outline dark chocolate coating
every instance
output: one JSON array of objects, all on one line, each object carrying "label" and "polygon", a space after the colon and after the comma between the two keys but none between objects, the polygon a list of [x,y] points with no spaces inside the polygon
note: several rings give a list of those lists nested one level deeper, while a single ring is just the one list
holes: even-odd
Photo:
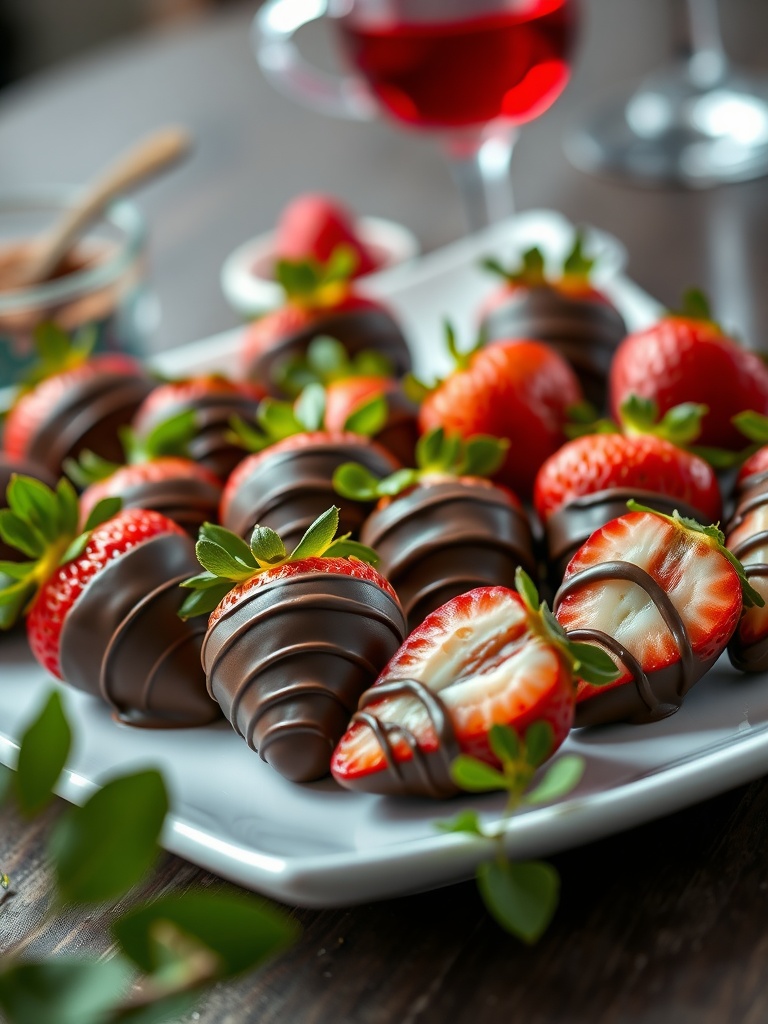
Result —
[{"label": "dark chocolate coating", "polygon": [[[7,508],[6,491],[11,479],[14,474],[32,477],[52,488],[56,486],[56,477],[43,466],[31,461],[12,458],[0,451],[0,508]],[[28,557],[6,544],[0,537],[0,561],[21,561]]]},{"label": "dark chocolate coating", "polygon": [[263,383],[273,396],[284,397],[276,381],[280,369],[291,360],[304,356],[312,340],[322,334],[338,340],[352,357],[363,351],[372,350],[379,352],[387,358],[392,366],[394,376],[401,377],[410,371],[412,363],[410,351],[400,326],[390,313],[382,308],[364,308],[338,312],[330,312],[314,319],[305,327],[282,337],[255,358],[246,369],[246,377]]},{"label": "dark chocolate coating", "polygon": [[197,539],[200,526],[205,522],[218,522],[218,508],[222,489],[209,481],[195,477],[178,477],[161,480],[150,480],[125,488],[121,488],[117,493],[122,499],[122,509],[139,508],[157,511],[168,517],[182,527],[193,539]]},{"label": "dark chocolate coating", "polygon": [[[739,488],[736,497],[736,508],[727,529],[727,545],[737,559],[743,563],[745,574],[750,582],[768,580],[768,565],[762,562],[751,562],[752,551],[765,545],[768,540],[768,533],[760,530],[745,538],[738,544],[731,546],[730,534],[746,520],[749,515],[768,503],[768,471],[749,476]],[[744,672],[760,672],[768,670],[768,635],[749,643],[740,636],[740,630],[738,626],[728,646],[728,655],[733,666]],[[768,588],[762,587],[761,593]]]},{"label": "dark chocolate coating", "polygon": [[[375,685],[365,692],[360,699],[358,710],[353,716],[351,724],[361,723],[371,729],[385,757],[386,765],[385,769],[348,779],[339,780],[345,788],[380,795],[413,795],[440,799],[455,795],[460,791],[451,774],[451,764],[460,752],[449,711],[439,695],[417,680],[403,679]],[[377,716],[376,703],[385,697],[415,697],[423,705],[437,736],[437,748],[431,751],[424,751],[410,732],[395,723],[390,723]],[[398,761],[394,748],[396,741],[404,741],[410,749],[411,758]]]},{"label": "dark chocolate coating", "polygon": [[605,404],[607,379],[614,352],[627,333],[626,323],[614,306],[596,300],[571,298],[556,289],[545,286],[515,289],[504,302],[484,317],[480,328],[486,332],[489,341],[522,338],[546,342],[570,363],[578,377],[587,399],[601,410]]},{"label": "dark chocolate coating", "polygon": [[205,636],[202,657],[210,691],[235,729],[260,756],[288,779],[301,783],[315,780],[327,775],[332,753],[361,697],[403,641],[406,623],[398,602],[372,581],[330,572],[306,573],[272,581],[254,589],[217,620]]},{"label": "dark chocolate coating", "polygon": [[641,567],[629,562],[617,560],[593,565],[571,576],[559,589],[554,600],[554,613],[567,595],[590,583],[612,580],[626,580],[642,588],[652,600],[672,635],[680,655],[680,659],[660,670],[646,673],[637,659],[614,638],[600,630],[586,626],[568,631],[569,640],[595,643],[609,651],[633,676],[624,684],[603,689],[576,704],[575,726],[580,727],[623,721],[642,724],[660,720],[678,711],[687,692],[713,665],[718,656],[702,661],[693,650],[691,640],[682,616],[660,584]]},{"label": "dark chocolate coating", "polygon": [[626,487],[606,489],[572,499],[550,516],[545,526],[545,536],[547,548],[547,558],[555,584],[561,580],[572,557],[593,532],[619,516],[626,514],[628,500],[633,499],[664,514],[671,515],[675,509],[683,516],[702,521],[707,519],[702,512],[680,500],[655,492]]},{"label": "dark chocolate coating", "polygon": [[180,727],[205,725],[220,716],[218,707],[208,694],[199,656],[207,626],[205,616],[183,622],[177,615],[187,592],[179,586],[180,582],[200,572],[192,541],[185,535],[170,533],[149,538],[106,565],[86,586],[66,618],[61,636],[60,659],[63,677],[71,685],[103,698],[114,710],[119,720],[146,727]]},{"label": "dark chocolate coating", "polygon": [[37,461],[57,477],[61,475],[63,462],[69,458],[75,458],[87,448],[107,460],[120,464],[124,457],[123,447],[118,434],[119,427],[129,425],[139,406],[154,387],[154,382],[147,376],[137,371],[135,375],[129,373],[103,372],[93,377],[74,383],[67,393],[55,404],[31,441],[27,453],[32,460]]},{"label": "dark chocolate coating", "polygon": [[376,550],[381,560],[378,568],[394,587],[403,606],[410,630],[416,628],[428,614],[454,597],[477,587],[494,585],[513,586],[516,568],[521,565],[531,575],[537,575],[530,529],[524,513],[516,507],[506,493],[492,486],[447,480],[419,486],[371,514],[361,529],[361,541]]},{"label": "dark chocolate coating", "polygon": [[265,455],[231,498],[222,521],[223,525],[248,540],[255,525],[267,526],[279,533],[288,551],[292,550],[315,519],[334,504],[340,508],[339,534],[350,532],[357,538],[370,505],[341,497],[333,490],[332,477],[336,468],[348,461],[359,462],[380,478],[390,474],[400,466],[385,450],[364,441],[338,441],[331,438],[322,441]]},{"label": "dark chocolate coating", "polygon": [[195,411],[197,430],[195,436],[188,446],[189,457],[199,464],[208,469],[224,482],[235,467],[246,455],[242,447],[229,440],[231,429],[230,422],[234,416],[251,423],[255,418],[259,403],[257,399],[239,393],[223,392],[167,403],[150,415],[142,417],[139,437],[144,438],[163,421],[187,411]]},{"label": "dark chocolate coating", "polygon": [[388,411],[387,419],[383,428],[373,436],[374,440],[392,454],[404,466],[413,465],[415,460],[415,450],[420,434],[418,423],[418,406],[398,389],[384,393]]}]

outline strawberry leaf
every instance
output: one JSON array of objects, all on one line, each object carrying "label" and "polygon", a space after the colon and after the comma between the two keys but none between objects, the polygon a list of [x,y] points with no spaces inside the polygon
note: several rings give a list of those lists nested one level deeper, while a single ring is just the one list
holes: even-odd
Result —
[{"label": "strawberry leaf", "polygon": [[83,532],[89,532],[99,525],[114,517],[122,509],[122,500],[120,497],[112,496],[101,499],[92,509],[84,525]]},{"label": "strawberry leaf", "polygon": [[254,568],[247,565],[220,545],[203,537],[197,541],[195,548],[198,561],[209,572],[218,577],[236,582],[241,582],[254,576]]},{"label": "strawberry leaf", "polygon": [[9,508],[0,509],[0,537],[9,545],[31,559],[39,559],[45,551],[45,541],[39,532]]},{"label": "strawberry leaf", "polygon": [[511,728],[502,724],[493,724],[489,731],[489,741],[492,751],[503,764],[512,764],[518,760],[520,755],[520,742],[517,733]]},{"label": "strawberry leaf", "polygon": [[239,561],[245,565],[256,568],[249,545],[245,540],[226,528],[206,521],[200,528],[199,539],[204,539],[221,547],[234,559]]},{"label": "strawberry leaf", "polygon": [[721,470],[729,469],[739,465],[751,454],[756,450],[755,446],[750,446],[740,452],[736,452],[709,446],[702,446],[690,445],[687,450],[705,461],[713,468]]},{"label": "strawberry leaf", "polygon": [[166,456],[188,456],[190,443],[198,431],[198,412],[193,409],[186,409],[156,425],[146,437],[139,441],[131,431],[130,454],[129,461],[133,463],[147,461]]},{"label": "strawberry leaf", "polygon": [[565,755],[560,757],[549,766],[540,782],[533,788],[526,793],[524,799],[527,804],[535,805],[550,803],[567,795],[577,786],[583,776],[585,768],[585,762],[582,757],[575,755]]},{"label": "strawberry leaf", "polygon": [[83,489],[96,482],[109,478],[119,469],[121,465],[102,458],[89,450],[83,450],[77,460],[70,458],[64,459],[63,468],[68,478],[78,487]]},{"label": "strawberry leaf", "polygon": [[370,470],[358,463],[350,462],[341,465],[334,472],[332,479],[334,490],[343,497],[351,500],[364,501],[372,501],[380,496],[380,480]]},{"label": "strawberry leaf", "polygon": [[417,405],[421,405],[425,398],[434,390],[434,386],[430,386],[416,378],[413,374],[409,373],[402,380],[401,385],[404,396]]},{"label": "strawberry leaf", "polygon": [[[219,580],[217,586],[205,586],[200,589],[194,589],[185,599],[178,613],[179,617],[184,620],[203,614],[210,614],[233,588],[233,584],[226,581]],[[186,581],[182,586],[192,586],[192,581]],[[199,579],[199,576],[192,579]]]},{"label": "strawberry leaf", "polygon": [[484,792],[508,789],[508,783],[505,775],[484,762],[468,755],[459,755],[452,763],[450,768],[451,776],[459,787],[470,792]]},{"label": "strawberry leaf", "polygon": [[751,441],[763,445],[768,443],[768,416],[765,416],[753,410],[745,410],[732,417],[731,421],[744,436]]},{"label": "strawberry leaf", "polygon": [[395,496],[401,493],[408,488],[414,486],[419,481],[419,471],[412,469],[401,469],[380,480],[377,493],[381,496]]},{"label": "strawberry leaf", "polygon": [[539,767],[551,754],[554,746],[554,731],[551,725],[542,719],[531,724],[525,732],[524,741],[524,749],[526,762],[533,768]]},{"label": "strawberry leaf", "polygon": [[293,411],[297,422],[301,425],[302,431],[315,431],[322,430],[325,418],[326,404],[325,390],[320,383],[310,383],[303,390],[294,404]]},{"label": "strawberry leaf", "polygon": [[442,452],[445,436],[443,428],[437,427],[420,437],[416,445],[415,452],[416,464],[421,469],[426,469],[438,465],[441,461]]},{"label": "strawberry leaf", "polygon": [[15,580],[0,573],[0,629],[7,630],[17,623],[19,618],[36,594],[37,588],[34,581],[29,579]]},{"label": "strawberry leaf", "polygon": [[345,421],[343,426],[344,430],[366,437],[372,437],[384,428],[388,417],[388,404],[386,398],[383,394],[378,394],[364,401],[354,408]]},{"label": "strawberry leaf", "polygon": [[90,531],[84,531],[72,540],[63,553],[59,561],[59,566],[64,565],[78,558],[85,550],[90,539]]},{"label": "strawberry leaf", "polygon": [[474,435],[467,440],[465,447],[465,459],[462,471],[468,475],[478,477],[490,477],[499,469],[504,461],[510,443],[508,439],[497,438],[489,435]]},{"label": "strawberry leaf", "polygon": [[699,403],[687,402],[674,407],[666,412],[653,432],[658,436],[676,445],[685,446],[690,444],[697,439],[701,432],[701,421],[709,410],[707,406]]},{"label": "strawberry leaf", "polygon": [[470,810],[461,812],[451,819],[443,821],[437,821],[434,826],[445,833],[464,833],[473,835],[484,838],[486,837],[481,825],[479,818],[476,812]]},{"label": "strawberry leaf", "polygon": [[59,534],[59,509],[56,493],[44,484],[32,477],[13,475],[6,492],[8,506],[17,516],[42,535],[46,542],[50,543],[56,540]]},{"label": "strawberry leaf", "polygon": [[560,883],[558,873],[551,865],[541,862],[511,863],[501,860],[495,860],[480,865],[477,870],[477,882],[483,900],[490,913],[504,929],[528,944],[533,944],[541,937],[552,919],[558,904]]},{"label": "strawberry leaf", "polygon": [[691,288],[684,293],[682,305],[680,311],[674,311],[675,315],[681,316],[692,319],[714,323],[709,300],[705,293],[700,289]]},{"label": "strawberry leaf", "polygon": [[369,547],[346,537],[341,537],[331,543],[324,553],[324,557],[341,557],[348,558],[353,557],[370,565],[375,567],[380,561],[379,557],[375,551]]},{"label": "strawberry leaf", "polygon": [[252,532],[250,543],[250,552],[260,565],[268,565],[287,558],[287,554],[284,543],[276,532],[266,527],[262,527],[257,525]]},{"label": "strawberry leaf", "polygon": [[21,580],[25,579],[33,572],[37,565],[37,562],[31,561],[26,562],[0,561],[0,574],[9,579],[16,580]]},{"label": "strawberry leaf", "polygon": [[518,566],[515,573],[515,586],[518,593],[523,600],[527,608],[534,612],[539,611],[541,604],[537,589],[531,578],[522,567]]},{"label": "strawberry leaf", "polygon": [[206,571],[179,583],[179,586],[183,588],[204,590],[214,587],[219,587],[222,583],[221,579],[213,574]]},{"label": "strawberry leaf", "polygon": [[[256,416],[259,425],[266,434],[269,441],[275,441],[304,432],[305,427],[298,417],[290,403],[277,401],[273,399],[265,398],[259,405]],[[261,447],[267,446],[262,442]]]},{"label": "strawberry leaf", "polygon": [[566,258],[563,265],[563,275],[570,278],[576,278],[585,281],[589,279],[596,263],[595,259],[586,256],[584,252],[584,233],[580,230],[576,232],[572,249]]},{"label": "strawberry leaf", "polygon": [[291,562],[310,557],[321,557],[330,545],[336,533],[339,523],[339,507],[333,506],[318,517],[308,529],[290,556]]},{"label": "strawberry leaf", "polygon": [[64,477],[58,483],[56,489],[56,495],[58,510],[59,527],[61,535],[70,536],[77,533],[80,513],[78,499],[73,487]]},{"label": "strawberry leaf", "polygon": [[619,676],[619,670],[610,655],[601,648],[594,644],[569,641],[568,646],[574,660],[573,671],[578,677],[592,685],[599,686],[613,682]]}]

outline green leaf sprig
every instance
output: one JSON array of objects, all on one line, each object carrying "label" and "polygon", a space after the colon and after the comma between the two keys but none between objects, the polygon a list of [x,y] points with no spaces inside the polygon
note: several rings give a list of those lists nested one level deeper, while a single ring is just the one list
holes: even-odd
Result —
[{"label": "green leaf sprig", "polygon": [[600,433],[621,433],[627,436],[641,436],[652,435],[668,441],[678,447],[689,449],[701,432],[701,421],[708,411],[708,406],[690,402],[673,407],[660,417],[657,401],[630,394],[619,407],[619,422],[599,417],[596,410],[587,403],[581,403],[568,409],[569,422],[566,427],[566,434],[570,439]]},{"label": "green leaf sprig", "polygon": [[[228,439],[250,452],[258,452],[281,440],[298,434],[325,430],[326,396],[325,388],[321,384],[314,382],[306,385],[294,403],[268,398],[263,399],[258,407],[255,425],[249,424],[235,416],[230,422],[231,432]],[[379,432],[385,425],[388,415],[388,408],[385,395],[378,394],[358,405],[347,418],[341,429],[369,438]]]},{"label": "green leaf sprig", "polygon": [[[451,373],[467,369],[470,365],[473,357],[487,342],[486,333],[482,327],[474,344],[467,351],[459,348],[455,329],[452,323],[447,319],[442,322],[446,349],[451,362]],[[421,380],[412,374],[407,374],[403,381],[403,390],[406,397],[417,404],[421,404],[428,394],[437,389],[446,378],[437,378],[430,384]]]},{"label": "green leaf sprig", "polygon": [[196,546],[197,559],[205,571],[183,582],[181,586],[192,591],[183,604],[179,614],[184,619],[201,614],[210,614],[231,589],[263,573],[285,564],[308,558],[354,558],[375,566],[379,558],[373,550],[349,538],[349,533],[336,538],[339,522],[339,507],[333,506],[315,520],[289,555],[278,533],[268,528],[256,525],[249,543],[229,530],[211,523],[203,523]]},{"label": "green leaf sprig", "polygon": [[92,529],[118,513],[122,502],[117,498],[105,498],[94,507],[81,532],[79,528],[79,507],[76,493],[67,479],[60,480],[55,491],[32,477],[13,475],[6,491],[7,508],[0,509],[0,538],[25,557],[23,561],[0,561],[0,629],[10,629],[29,608],[42,587],[59,566],[79,556],[87,545]]},{"label": "green leaf sprig", "polygon": [[343,497],[360,501],[373,501],[382,497],[392,497],[419,483],[434,477],[489,477],[502,465],[509,444],[508,440],[480,434],[464,439],[458,434],[446,434],[442,427],[438,427],[420,437],[415,449],[416,467],[399,469],[387,477],[379,478],[361,464],[350,462],[338,466],[333,476],[333,488]]},{"label": "green leaf sprig", "polygon": [[[63,956],[32,960],[24,956],[25,941],[0,963],[0,1012],[10,1024],[156,1024],[191,1010],[206,987],[229,979],[256,966],[295,940],[298,926],[257,899],[232,891],[197,891],[140,902],[118,915],[111,927],[117,954],[104,961]],[[53,919],[76,908],[124,899],[154,864],[169,804],[166,787],[158,771],[148,769],[111,778],[80,807],[72,807],[57,821],[48,848],[57,887],[46,920],[25,938],[27,944]],[[48,804],[64,769],[72,743],[72,731],[57,690],[50,695],[22,736],[16,770],[4,794],[27,816],[37,814]],[[0,873],[0,885],[9,890],[11,879]],[[15,897],[11,888],[6,899]]]},{"label": "green leaf sprig", "polygon": [[523,252],[518,263],[506,266],[494,258],[484,258],[481,262],[481,268],[501,278],[509,286],[519,285],[530,288],[546,286],[558,280],[565,285],[588,282],[597,262],[596,258],[590,257],[585,252],[585,236],[583,230],[577,230],[574,236],[572,248],[566,255],[559,275],[550,277],[546,273],[545,259],[541,249],[537,245]]},{"label": "green leaf sprig", "polygon": [[312,309],[336,306],[349,291],[350,283],[359,259],[358,255],[351,246],[343,243],[335,247],[327,262],[322,262],[313,258],[295,261],[283,259],[276,261],[274,271],[277,282],[284,290],[287,300],[293,305]]},{"label": "green leaf sprig", "polygon": [[76,331],[71,334],[52,321],[44,321],[37,325],[33,332],[33,340],[37,354],[37,362],[22,382],[19,393],[22,394],[32,389],[43,380],[81,365],[92,355],[97,338],[97,331],[91,326]]},{"label": "green leaf sprig", "polygon": [[277,368],[274,382],[285,395],[294,399],[308,384],[317,383],[326,386],[336,381],[358,377],[371,377],[392,378],[394,374],[393,364],[383,353],[373,350],[363,350],[351,356],[340,340],[321,334],[309,343],[306,354],[287,360]]}]

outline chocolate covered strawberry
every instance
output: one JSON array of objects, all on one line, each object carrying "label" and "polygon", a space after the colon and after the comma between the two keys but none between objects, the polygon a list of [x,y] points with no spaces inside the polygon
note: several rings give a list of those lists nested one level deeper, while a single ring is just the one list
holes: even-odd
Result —
[{"label": "chocolate covered strawberry", "polygon": [[690,404],[672,410],[657,424],[654,404],[633,397],[621,408],[619,425],[602,427],[605,432],[584,435],[568,442],[544,462],[537,475],[534,488],[534,507],[545,529],[549,560],[559,582],[570,558],[595,529],[626,511],[626,501],[631,498],[668,513],[676,509],[685,516],[711,522],[721,519],[722,505],[717,477],[710,465],[681,446],[697,438],[701,416],[707,410]]},{"label": "chocolate covered strawberry", "polygon": [[286,294],[286,304],[252,323],[245,334],[241,355],[241,363],[244,376],[263,384],[271,394],[281,396],[280,381],[288,364],[305,355],[310,342],[319,334],[336,338],[352,356],[363,350],[377,350],[389,360],[397,376],[403,376],[411,367],[410,351],[399,325],[393,316],[380,302],[364,296],[354,289],[350,279],[351,263],[341,252],[333,257],[328,264],[278,262],[276,275]]},{"label": "chocolate covered strawberry", "polygon": [[656,324],[625,339],[617,351],[610,372],[610,405],[615,414],[630,393],[655,401],[662,414],[681,403],[692,402],[707,406],[708,411],[703,420],[699,444],[737,450],[743,446],[743,438],[732,421],[733,416],[746,409],[768,414],[768,369],[758,355],[743,348],[714,322],[705,298],[698,291],[687,294],[682,314],[669,313]]},{"label": "chocolate covered strawberry", "polygon": [[612,655],[621,673],[614,682],[598,690],[583,681],[578,688],[576,725],[590,725],[616,721],[651,722],[677,712],[687,692],[721,655],[736,628],[744,605],[764,603],[746,579],[742,565],[724,546],[724,535],[714,526],[704,526],[676,514],[669,516],[629,503],[635,509],[595,531],[570,562],[554,604],[555,615],[570,637],[600,644]]},{"label": "chocolate covered strawberry", "polygon": [[506,443],[478,434],[465,442],[456,436],[447,436],[440,428],[422,437],[417,447],[417,468],[399,470],[380,480],[359,464],[347,463],[334,473],[334,487],[344,498],[379,502],[362,526],[361,541],[378,551],[381,571],[396,589],[412,630],[430,613],[455,596],[477,587],[513,583],[517,567],[522,565],[531,573],[537,573],[530,527],[521,503],[509,490],[484,479],[498,468],[505,455]]},{"label": "chocolate covered strawberry", "polygon": [[199,725],[213,720],[219,713],[207,694],[199,662],[202,631],[198,624],[184,624],[177,616],[184,595],[178,586],[196,564],[193,543],[178,526],[157,512],[134,509],[114,513],[120,502],[110,498],[94,509],[80,534],[77,496],[67,480],[60,481],[55,491],[28,477],[14,477],[7,491],[8,508],[0,511],[0,536],[27,558],[19,563],[0,563],[0,571],[11,579],[0,591],[0,625],[8,627],[22,614],[26,614],[29,645],[39,663],[56,677],[105,700],[119,717],[134,724],[161,726]]},{"label": "chocolate covered strawberry", "polygon": [[487,434],[510,441],[505,462],[494,478],[508,486],[523,499],[530,498],[536,474],[542,464],[566,439],[564,430],[569,409],[583,401],[582,392],[574,372],[565,360],[541,341],[501,341],[463,353],[458,352],[453,335],[449,332],[448,344],[455,363],[455,370],[425,395],[418,420],[423,433],[438,427],[467,438],[474,434]]},{"label": "chocolate covered strawberry", "polygon": [[12,458],[28,458],[42,465],[55,477],[60,476],[65,459],[77,457],[82,450],[89,449],[106,459],[116,460],[120,458],[119,428],[129,423],[139,406],[155,384],[137,361],[120,354],[90,355],[90,345],[75,345],[67,334],[52,325],[45,325],[38,337],[41,363],[34,382],[20,392],[7,416],[3,434],[3,450]]},{"label": "chocolate covered strawberry", "polygon": [[368,246],[360,235],[352,212],[338,200],[331,196],[318,193],[307,193],[296,197],[282,209],[276,226],[274,241],[274,255],[277,260],[304,261],[311,259],[321,264],[327,262],[341,246],[353,255],[352,277],[358,277],[377,269],[381,263],[381,258],[375,250]]},{"label": "chocolate covered strawberry", "polygon": [[163,423],[184,413],[194,412],[194,430],[187,440],[186,452],[189,457],[224,482],[243,456],[242,448],[231,441],[231,420],[235,417],[246,420],[254,419],[265,390],[249,382],[233,381],[221,375],[208,374],[201,376],[168,382],[155,388],[138,409],[131,425],[137,439],[142,443]]},{"label": "chocolate covered strawberry", "polygon": [[447,797],[459,792],[449,767],[459,752],[499,766],[489,740],[491,726],[503,723],[523,737],[531,723],[544,721],[552,728],[552,753],[561,745],[573,723],[576,673],[600,683],[615,676],[615,668],[603,651],[590,645],[568,642],[545,605],[540,605],[534,587],[524,573],[517,572],[517,590],[498,586],[477,588],[455,598],[433,612],[408,637],[361,700],[359,708],[334,753],[330,768],[335,779],[347,788],[373,793]]},{"label": "chocolate covered strawberry", "polygon": [[[249,537],[256,523],[279,531],[288,547],[295,545],[314,520],[337,499],[332,481],[334,471],[346,461],[362,462],[374,475],[387,476],[400,466],[389,452],[365,436],[379,428],[387,412],[380,397],[357,410],[347,422],[345,431],[324,431],[325,399],[320,385],[309,385],[293,406],[268,399],[261,404],[257,417],[257,430],[240,423],[239,430],[244,443],[258,450],[241,462],[228,480],[222,497],[219,517],[222,524],[243,538]],[[369,506],[347,499],[339,501],[342,530],[357,536]]]},{"label": "chocolate covered strawberry", "polygon": [[187,411],[157,425],[141,442],[129,428],[123,428],[121,435],[127,465],[119,465],[99,458],[91,452],[81,452],[80,461],[66,460],[65,469],[72,480],[85,488],[80,500],[82,520],[87,519],[92,509],[104,498],[119,497],[124,508],[152,509],[167,516],[196,538],[201,523],[216,517],[223,486],[215,475],[183,454],[188,451],[189,440],[196,433],[196,412]]},{"label": "chocolate covered strawberry", "polygon": [[376,559],[372,551],[343,537],[334,540],[338,524],[338,509],[333,506],[315,521],[290,555],[276,532],[261,526],[255,528],[249,543],[219,527],[205,525],[197,545],[198,558],[205,571],[183,584],[192,590],[182,612],[185,616],[211,612],[202,657],[210,690],[234,728],[261,757],[287,778],[301,783],[326,776],[331,754],[363,692],[401,643],[406,630],[402,611],[391,585],[368,563]]},{"label": "chocolate covered strawberry", "polygon": [[524,253],[521,266],[506,268],[494,259],[486,259],[482,266],[501,278],[504,284],[483,303],[480,314],[480,328],[489,341],[522,338],[545,341],[569,362],[576,372],[588,400],[600,408],[605,402],[608,372],[613,354],[627,332],[623,318],[607,296],[593,285],[591,277],[596,261],[585,256],[582,235],[576,234],[572,251],[567,255],[560,273],[546,276],[542,252],[536,246]]}]

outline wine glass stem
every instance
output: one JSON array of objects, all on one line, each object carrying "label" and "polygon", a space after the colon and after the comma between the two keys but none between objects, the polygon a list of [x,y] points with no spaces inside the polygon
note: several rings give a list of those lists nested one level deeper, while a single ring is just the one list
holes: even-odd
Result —
[{"label": "wine glass stem", "polygon": [[478,142],[459,139],[448,139],[444,144],[454,180],[462,198],[469,229],[474,232],[514,213],[513,196],[510,175],[510,163],[517,136],[517,129],[510,127],[492,133]]},{"label": "wine glass stem", "polygon": [[727,66],[727,59],[722,41],[719,17],[718,0],[677,0],[678,18],[677,45],[682,56],[687,62],[691,77],[705,87],[713,85],[724,76]]}]

